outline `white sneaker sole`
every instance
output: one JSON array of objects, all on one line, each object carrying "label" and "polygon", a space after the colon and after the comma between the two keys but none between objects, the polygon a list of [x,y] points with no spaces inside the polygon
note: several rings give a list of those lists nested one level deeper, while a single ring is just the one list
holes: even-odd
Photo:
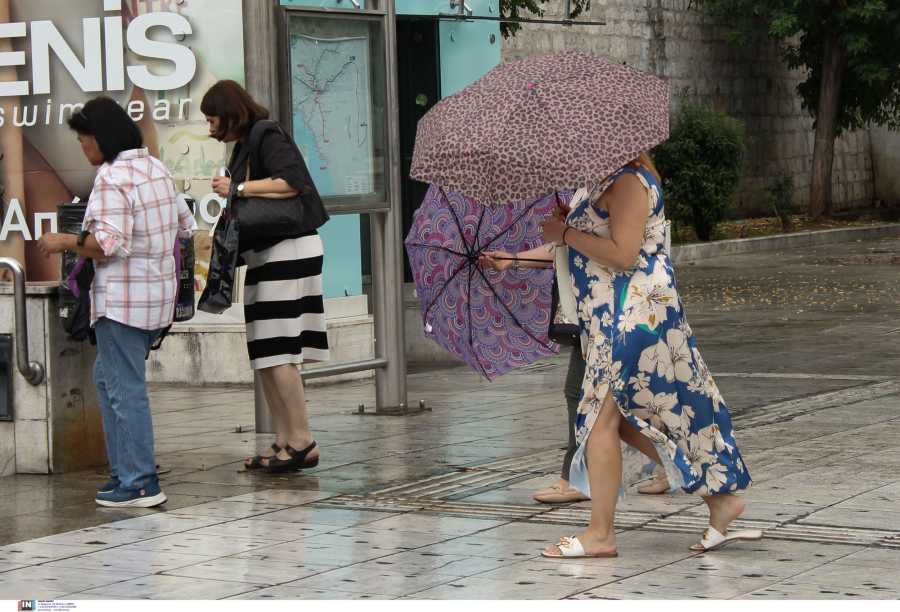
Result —
[{"label": "white sneaker sole", "polygon": [[106,507],[135,507],[146,508],[158,506],[166,502],[168,497],[162,492],[156,496],[150,497],[138,498],[131,500],[120,502],[116,502],[98,499],[94,499],[98,505]]}]

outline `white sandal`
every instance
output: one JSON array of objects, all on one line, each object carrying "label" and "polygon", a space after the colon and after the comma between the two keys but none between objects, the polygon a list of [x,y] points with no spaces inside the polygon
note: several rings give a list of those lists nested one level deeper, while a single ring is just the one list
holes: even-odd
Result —
[{"label": "white sandal", "polygon": [[698,552],[705,552],[717,549],[733,541],[758,541],[763,539],[764,533],[760,530],[746,530],[730,532],[728,531],[723,535],[711,526],[708,526],[704,533],[700,543],[691,546],[690,550]]},{"label": "white sandal", "polygon": [[548,558],[614,558],[618,556],[617,552],[610,552],[591,555],[586,554],[584,549],[578,538],[574,537],[563,537],[557,545],[562,554],[554,554],[550,553],[545,550],[542,551],[542,556]]}]

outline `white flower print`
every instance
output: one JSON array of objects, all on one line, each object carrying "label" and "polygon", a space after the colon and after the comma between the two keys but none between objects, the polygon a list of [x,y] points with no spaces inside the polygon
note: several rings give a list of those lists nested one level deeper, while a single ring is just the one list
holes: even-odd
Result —
[{"label": "white flower print", "polygon": [[584,264],[585,266],[584,259],[580,256],[575,256],[573,261],[576,268],[580,269],[584,269]]},{"label": "white flower print", "polygon": [[[650,373],[660,369],[664,370],[664,366],[660,366],[660,359],[667,359],[669,354],[667,350],[659,352],[660,342],[646,348],[642,352],[638,362],[638,368],[640,372]],[[620,319],[624,316],[620,314]],[[621,322],[620,329],[621,331]]]},{"label": "white flower print", "polygon": [[649,265],[649,263],[647,259],[642,255],[640,255],[637,261],[637,267],[641,269],[646,269]]},{"label": "white flower print", "polygon": [[630,315],[632,314],[630,311],[619,315],[618,331],[621,333],[629,333],[634,330],[638,322]]},{"label": "white flower print", "polygon": [[690,427],[692,420],[695,416],[695,412],[691,406],[686,405],[682,404],[681,421],[681,427],[682,435],[690,435]]},{"label": "white flower print", "polygon": [[635,394],[633,398],[634,403],[643,407],[631,410],[635,415],[650,423],[651,426],[661,431],[666,431],[681,427],[681,419],[679,414],[675,413],[672,409],[678,406],[678,399],[676,394],[661,393],[655,394],[649,389],[644,389]]},{"label": "white flower print", "polygon": [[605,328],[613,327],[612,326],[614,322],[612,317],[609,311],[605,311],[601,319],[601,325]]},{"label": "white flower print", "polygon": [[590,260],[587,265],[587,273],[591,279],[588,284],[591,291],[595,306],[608,305],[611,309],[614,304],[615,298],[615,291],[614,286],[615,274],[610,268],[599,265]]},{"label": "white flower print", "polygon": [[636,376],[634,376],[629,379],[629,383],[635,391],[640,391],[645,389],[649,386],[650,382],[650,377],[643,372],[639,372]]},{"label": "white flower print", "polygon": [[625,311],[632,311],[638,324],[643,324],[652,331],[668,319],[667,308],[676,306],[678,299],[676,291],[670,284],[669,278],[662,266],[657,266],[649,276],[640,270],[634,274],[628,288],[628,293],[624,305]]},{"label": "white flower print", "polygon": [[698,374],[701,379],[704,388],[703,393],[706,396],[711,398],[713,403],[714,412],[718,413],[724,401],[705,363],[695,346],[692,351],[694,359],[699,370]]},{"label": "white flower print", "polygon": [[672,382],[676,380],[683,382],[689,382],[693,379],[692,356],[691,351],[687,343],[687,339],[681,331],[676,329],[668,329],[666,336],[666,347],[669,354],[669,359],[666,365],[665,376],[668,382]]},{"label": "white flower print", "polygon": [[660,199],[660,193],[658,187],[655,185],[649,186],[648,184],[649,191],[650,211],[654,211]]},{"label": "white flower print", "polygon": [[715,493],[721,490],[723,485],[727,482],[728,478],[727,468],[724,464],[718,463],[710,464],[706,469],[706,485],[710,493]]}]

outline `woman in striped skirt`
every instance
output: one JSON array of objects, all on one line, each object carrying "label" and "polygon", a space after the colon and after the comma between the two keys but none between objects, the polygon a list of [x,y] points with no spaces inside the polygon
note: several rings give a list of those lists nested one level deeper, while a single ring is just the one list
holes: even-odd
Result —
[{"label": "woman in striped skirt", "polygon": [[265,395],[276,429],[276,441],[259,455],[245,460],[245,468],[281,472],[310,468],[318,465],[319,453],[308,420],[303,383],[297,366],[302,363],[328,360],[329,355],[322,292],[323,245],[316,230],[329,219],[300,153],[284,126],[268,119],[269,111],[257,104],[241,86],[232,81],[220,81],[207,92],[201,104],[213,137],[223,142],[236,142],[228,168],[231,177],[215,177],[212,188],[221,196],[285,199],[303,194],[305,231],[297,235],[240,241],[241,257],[248,267],[245,283],[244,302],[248,349],[252,369],[259,372]]}]

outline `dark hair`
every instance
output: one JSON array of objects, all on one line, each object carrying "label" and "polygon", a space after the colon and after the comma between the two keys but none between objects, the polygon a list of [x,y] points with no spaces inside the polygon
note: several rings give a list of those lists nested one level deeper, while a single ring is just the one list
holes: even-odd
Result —
[{"label": "dark hair", "polygon": [[222,80],[213,85],[206,93],[201,102],[200,109],[205,115],[219,118],[220,122],[219,128],[212,136],[221,142],[230,133],[239,138],[243,138],[257,121],[268,119],[270,115],[268,109],[256,103],[243,87],[234,81],[230,80]]},{"label": "dark hair", "polygon": [[140,149],[143,145],[143,136],[135,122],[119,104],[110,98],[106,97],[97,97],[87,102],[81,110],[72,114],[68,120],[69,127],[79,134],[93,136],[96,140],[106,162],[110,163],[114,161],[121,152],[136,149]]}]

